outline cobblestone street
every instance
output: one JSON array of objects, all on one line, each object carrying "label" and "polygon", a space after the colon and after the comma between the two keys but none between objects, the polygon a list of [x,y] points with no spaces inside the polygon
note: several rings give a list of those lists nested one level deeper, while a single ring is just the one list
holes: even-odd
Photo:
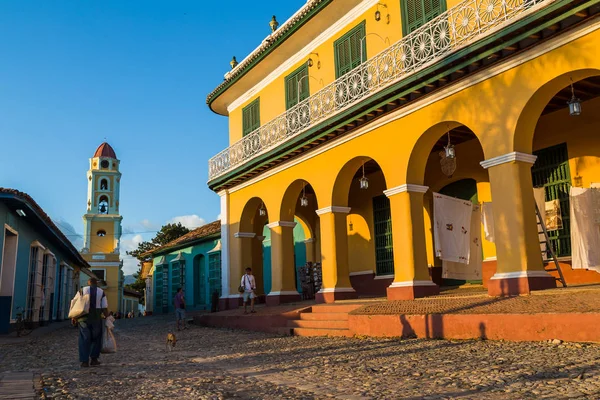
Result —
[{"label": "cobblestone street", "polygon": [[485,341],[462,341],[375,339],[347,339],[276,337],[265,334],[194,327],[178,334],[178,342],[174,351],[166,352],[164,341],[173,324],[166,316],[117,321],[118,353],[101,356],[101,367],[80,369],[77,360],[77,331],[72,328],[64,328],[23,343],[3,342],[0,346],[0,373],[31,370],[42,383],[42,398],[67,399],[152,399],[173,398],[196,399],[320,399],[327,398],[350,399],[435,399],[458,398],[464,399],[585,398],[596,399],[600,397],[600,346],[584,344],[516,343]]}]

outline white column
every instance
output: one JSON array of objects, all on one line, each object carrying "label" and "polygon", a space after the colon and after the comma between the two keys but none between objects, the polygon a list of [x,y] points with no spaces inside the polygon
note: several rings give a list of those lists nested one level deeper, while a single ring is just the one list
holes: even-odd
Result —
[{"label": "white column", "polygon": [[229,236],[230,232],[229,223],[229,193],[226,189],[218,193],[220,197],[220,206],[221,214],[220,212],[221,224],[221,263],[222,289],[221,298],[228,298],[229,294],[230,271],[229,270]]}]

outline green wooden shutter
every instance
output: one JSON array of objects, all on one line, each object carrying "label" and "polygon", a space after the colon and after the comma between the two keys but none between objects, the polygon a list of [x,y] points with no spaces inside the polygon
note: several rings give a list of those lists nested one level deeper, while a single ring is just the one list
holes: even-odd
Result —
[{"label": "green wooden shutter", "polygon": [[401,0],[402,18],[402,24],[403,34],[406,35],[410,33],[436,17],[446,11],[446,4],[445,0]]},{"label": "green wooden shutter", "polygon": [[243,108],[242,113],[243,132],[243,136],[247,135],[260,127],[260,99],[258,98],[247,106]]},{"label": "green wooden shutter", "polygon": [[361,58],[361,42],[366,33],[366,24],[364,21],[351,30],[339,39],[334,42],[334,52],[336,68],[336,79],[342,76],[358,66],[364,61],[366,60],[366,42],[363,41],[362,61]]},{"label": "green wooden shutter", "polygon": [[565,143],[539,150],[533,153],[538,157],[532,169],[532,179],[534,187],[545,187],[545,193],[546,201],[556,200],[560,201],[561,214],[563,222],[563,229],[555,231],[548,232],[550,239],[550,244],[552,245],[557,257],[571,256],[570,225],[570,205],[569,196],[571,181],[567,145]]},{"label": "green wooden shutter", "polygon": [[373,198],[374,237],[376,257],[376,275],[389,275],[394,274],[393,245],[392,238],[392,226],[390,200],[387,196],[382,195]]},{"label": "green wooden shutter", "polygon": [[216,290],[219,292],[219,297],[221,294],[221,252],[215,253],[209,255],[209,297],[211,298],[213,292]]},{"label": "green wooden shutter", "polygon": [[[299,97],[301,102],[310,96],[309,90],[308,65],[304,64],[285,78],[286,100],[286,110],[294,106],[298,103],[298,97]],[[300,82],[300,95],[298,96],[298,91],[299,87],[298,82]]]}]

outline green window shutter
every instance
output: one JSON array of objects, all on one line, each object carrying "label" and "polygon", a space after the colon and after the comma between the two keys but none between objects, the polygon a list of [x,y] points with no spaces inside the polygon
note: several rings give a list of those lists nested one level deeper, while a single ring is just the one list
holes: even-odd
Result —
[{"label": "green window shutter", "polygon": [[[336,70],[336,79],[342,76],[358,66],[366,60],[366,41],[361,40],[366,36],[366,24],[364,21],[340,38],[334,42],[334,51]],[[361,41],[363,44],[362,59],[361,58]]]},{"label": "green window shutter", "polygon": [[247,106],[243,108],[242,112],[243,126],[243,136],[247,135],[260,127],[260,99],[258,98]]},{"label": "green window shutter", "polygon": [[209,295],[212,296],[212,294],[216,289],[219,293],[221,296],[221,252],[217,253],[209,254]]},{"label": "green window shutter", "polygon": [[532,153],[538,157],[532,168],[532,179],[534,187],[545,187],[545,201],[560,200],[561,215],[563,222],[563,229],[548,232],[549,238],[557,257],[571,256],[570,223],[570,206],[569,195],[571,182],[568,152],[566,143],[557,145],[540,150]]},{"label": "green window shutter", "polygon": [[402,18],[402,23],[403,35],[406,35],[410,33],[436,17],[446,11],[446,4],[445,0],[401,0]]},{"label": "green window shutter", "polygon": [[[285,78],[286,100],[286,110],[294,106],[298,103],[298,97],[302,101],[309,97],[309,90],[308,65],[304,64]],[[300,93],[298,94],[298,89],[300,89]],[[298,84],[300,81],[300,87]]]},{"label": "green window shutter", "polygon": [[374,237],[376,257],[376,275],[389,275],[394,274],[394,264],[393,253],[392,230],[391,209],[389,197],[382,195],[373,198]]}]

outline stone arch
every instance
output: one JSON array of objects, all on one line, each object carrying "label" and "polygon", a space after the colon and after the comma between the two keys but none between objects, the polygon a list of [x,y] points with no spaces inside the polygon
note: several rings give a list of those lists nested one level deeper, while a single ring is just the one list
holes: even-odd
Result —
[{"label": "stone arch", "polygon": [[362,166],[371,163],[371,165],[375,165],[382,173],[384,178],[384,185],[387,190],[387,186],[385,180],[386,174],[381,165],[383,165],[375,160],[375,159],[368,156],[358,156],[351,159],[344,164],[338,173],[335,179],[332,190],[331,204],[334,206],[347,207],[349,202],[349,195],[352,183],[354,180],[355,176]]},{"label": "stone arch", "polygon": [[297,179],[290,184],[285,191],[281,203],[280,214],[279,216],[281,220],[288,221],[293,221],[296,214],[297,207],[299,206],[299,200],[303,189],[309,189],[307,196],[309,199],[309,204],[307,208],[316,210],[318,207],[318,197],[312,185],[308,181],[301,179]]},{"label": "stone arch", "polygon": [[545,107],[556,94],[571,83],[571,79],[576,84],[577,82],[592,76],[600,75],[600,69],[591,68],[575,70],[560,74],[555,76],[535,90],[521,111],[517,120],[513,140],[514,151],[530,154],[532,152],[533,140],[537,124]]},{"label": "stone arch", "polygon": [[[265,223],[269,222],[269,213],[267,207],[263,201],[260,197],[253,197],[247,201],[242,211],[239,230],[241,232],[254,232],[260,235],[260,233],[258,232],[262,232],[262,227]],[[256,230],[256,222],[261,221],[264,223],[262,223],[260,231]],[[265,210],[266,214],[267,215],[261,216],[260,211],[261,207]]]}]

